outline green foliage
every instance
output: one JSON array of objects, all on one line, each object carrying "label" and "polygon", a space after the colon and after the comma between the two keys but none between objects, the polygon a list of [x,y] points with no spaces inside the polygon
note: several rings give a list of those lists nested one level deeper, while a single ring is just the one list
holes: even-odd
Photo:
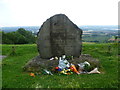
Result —
[{"label": "green foliage", "polygon": [[[118,86],[118,46],[114,44],[91,44],[87,43],[88,44],[83,44],[83,51],[82,53],[91,55],[95,58],[99,60],[102,66],[101,70],[97,69],[102,73],[100,74],[83,74],[79,75],[75,74],[71,75],[64,75],[54,74],[53,76],[40,74],[38,76],[34,77],[30,77],[29,74],[30,73],[24,73],[22,68],[29,60],[38,55],[37,49],[36,45],[3,45],[2,48],[2,54],[5,55],[9,55],[9,54],[11,51],[11,47],[14,46],[16,47],[16,56],[8,56],[7,58],[3,59],[2,66],[2,73],[3,77],[2,78],[2,82],[3,88],[117,88]],[[110,54],[107,53],[109,45],[111,46],[111,50]]]},{"label": "green foliage", "polygon": [[3,32],[2,33],[2,43],[5,44],[13,44],[12,40],[10,40],[7,34]]},{"label": "green foliage", "polygon": [[16,31],[19,32],[21,35],[26,36],[27,31],[23,28],[20,28]]},{"label": "green foliage", "polygon": [[90,71],[91,70],[91,66],[90,66],[87,64],[85,64],[84,69],[86,71]]},{"label": "green foliage", "polygon": [[19,28],[17,31],[13,32],[6,33],[2,32],[2,43],[5,44],[27,44],[32,43],[30,44],[35,43],[36,40],[34,35],[31,33],[33,32],[27,31],[23,28]]}]

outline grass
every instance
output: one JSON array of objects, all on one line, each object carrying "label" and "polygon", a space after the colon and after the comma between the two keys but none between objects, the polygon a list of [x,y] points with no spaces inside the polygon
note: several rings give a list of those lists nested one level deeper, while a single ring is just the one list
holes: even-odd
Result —
[{"label": "grass", "polygon": [[[5,88],[118,88],[118,48],[116,44],[94,44],[84,43],[83,46],[83,53],[85,54],[89,54],[101,61],[102,68],[100,71],[103,73],[99,74],[93,74],[87,75],[89,74],[81,75],[75,75],[77,74],[69,75],[60,75],[56,74],[52,76],[50,75],[45,75],[41,74],[35,77],[31,77],[30,78],[29,73],[23,72],[22,68],[29,60],[38,55],[36,45],[32,44],[26,45],[2,45],[2,53],[3,55],[7,55],[7,58],[4,59],[2,63],[2,76],[3,74],[2,81],[2,87]],[[14,46],[15,46],[16,50],[16,55],[12,56],[9,55],[11,51],[11,47]],[[109,52],[108,46],[112,46],[111,47]]]}]

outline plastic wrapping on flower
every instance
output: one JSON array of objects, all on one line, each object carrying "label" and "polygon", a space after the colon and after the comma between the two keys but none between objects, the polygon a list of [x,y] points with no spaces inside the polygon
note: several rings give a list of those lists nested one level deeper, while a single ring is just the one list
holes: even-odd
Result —
[{"label": "plastic wrapping on flower", "polygon": [[[70,67],[69,62],[65,59],[66,60],[62,59],[61,58],[60,56],[59,61],[58,67],[62,69],[65,69],[66,67]],[[64,55],[63,59],[65,57]]]}]

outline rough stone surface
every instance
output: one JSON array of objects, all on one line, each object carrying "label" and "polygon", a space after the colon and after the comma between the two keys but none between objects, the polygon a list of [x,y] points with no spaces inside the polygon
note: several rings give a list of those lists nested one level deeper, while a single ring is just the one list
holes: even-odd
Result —
[{"label": "rough stone surface", "polygon": [[40,57],[45,59],[50,58],[56,56],[60,56],[64,54],[70,56],[79,57],[80,53],[81,55],[82,45],[81,38],[82,34],[82,30],[80,29],[71,21],[69,19],[66,15],[62,14],[59,14],[55,15],[46,20],[41,27],[38,33],[38,37],[37,42],[38,49],[40,56]]}]

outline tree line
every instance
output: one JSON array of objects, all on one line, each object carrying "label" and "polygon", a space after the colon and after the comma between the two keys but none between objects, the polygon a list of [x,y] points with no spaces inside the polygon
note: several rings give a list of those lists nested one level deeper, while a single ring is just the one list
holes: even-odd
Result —
[{"label": "tree line", "polygon": [[16,31],[7,33],[3,32],[1,32],[2,34],[2,44],[32,44],[36,42],[36,37],[31,33],[33,32],[27,31],[23,28],[20,28]]}]

